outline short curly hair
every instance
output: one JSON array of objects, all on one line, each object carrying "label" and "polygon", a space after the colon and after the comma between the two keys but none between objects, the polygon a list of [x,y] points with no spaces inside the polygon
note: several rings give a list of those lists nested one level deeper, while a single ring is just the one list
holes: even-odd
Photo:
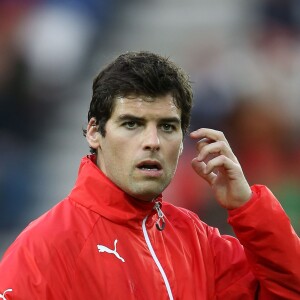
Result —
[{"label": "short curly hair", "polygon": [[[181,127],[184,136],[190,124],[190,119],[193,97],[192,87],[187,74],[179,67],[168,58],[146,51],[138,52],[127,52],[119,56],[104,68],[100,72],[93,81],[93,93],[88,114],[88,121],[94,117],[99,128],[100,133],[105,137],[105,126],[113,111],[116,97],[125,97],[130,95],[155,97],[164,96],[171,93],[174,99],[176,106],[181,110]],[[94,148],[90,151],[95,153]],[[84,130],[84,135],[86,135],[86,130]]]}]

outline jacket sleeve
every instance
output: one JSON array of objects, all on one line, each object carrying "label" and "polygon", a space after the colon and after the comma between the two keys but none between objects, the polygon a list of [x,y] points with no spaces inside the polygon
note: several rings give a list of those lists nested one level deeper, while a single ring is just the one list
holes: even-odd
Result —
[{"label": "jacket sleeve", "polygon": [[22,233],[8,249],[4,255],[0,263],[0,300],[5,291],[7,291],[4,296],[6,300],[40,299],[68,299],[66,292],[69,286],[66,276],[62,276],[63,272],[59,272],[65,267],[65,260],[56,253],[53,245],[52,249],[41,235],[37,236],[29,230]]},{"label": "jacket sleeve", "polygon": [[225,235],[220,235],[217,229],[208,227],[208,236],[214,261],[215,293],[216,299],[259,299],[263,300],[274,299],[300,299],[300,244],[299,239],[293,229],[287,216],[279,203],[273,195],[266,187],[257,185],[252,187],[253,194],[249,202],[240,208],[229,211],[229,217],[228,221],[232,226],[235,232],[237,238]]},{"label": "jacket sleeve", "polygon": [[253,195],[251,200],[242,207],[229,212],[229,217],[228,221],[231,225],[238,239],[245,249],[245,254],[251,270],[256,278],[259,282],[260,287],[258,295],[258,299],[300,299],[300,242],[299,238],[293,229],[288,218],[280,204],[271,192],[264,186],[255,185],[252,188]]},{"label": "jacket sleeve", "polygon": [[19,247],[17,240],[6,252],[0,264],[0,294],[3,294],[6,290],[5,299],[41,299],[44,297],[47,284],[36,261],[36,259],[30,252],[27,246]]}]

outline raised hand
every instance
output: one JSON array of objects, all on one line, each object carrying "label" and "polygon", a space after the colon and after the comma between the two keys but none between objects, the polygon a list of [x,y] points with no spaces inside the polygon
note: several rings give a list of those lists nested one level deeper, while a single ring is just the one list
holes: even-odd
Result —
[{"label": "raised hand", "polygon": [[210,184],[216,199],[224,208],[229,209],[238,208],[247,202],[251,196],[251,190],[249,185],[245,178],[242,169],[227,140],[222,132],[206,128],[202,128],[190,133],[190,137],[198,140],[196,146],[198,154],[199,155],[192,160],[192,166],[196,172],[198,174]]}]

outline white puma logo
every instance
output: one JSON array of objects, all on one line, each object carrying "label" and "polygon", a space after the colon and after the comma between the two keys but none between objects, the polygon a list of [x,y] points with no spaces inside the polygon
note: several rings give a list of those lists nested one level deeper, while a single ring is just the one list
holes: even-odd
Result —
[{"label": "white puma logo", "polygon": [[117,253],[116,249],[116,245],[118,241],[117,238],[114,242],[114,250],[112,250],[108,248],[105,246],[101,245],[97,245],[97,247],[100,253],[101,252],[106,252],[112,254],[113,254],[119,259],[123,262],[125,262],[125,260]]},{"label": "white puma logo", "polygon": [[4,291],[3,294],[0,294],[0,299],[7,300],[5,297],[5,295],[7,292],[11,292],[14,290],[10,289],[8,289]]}]

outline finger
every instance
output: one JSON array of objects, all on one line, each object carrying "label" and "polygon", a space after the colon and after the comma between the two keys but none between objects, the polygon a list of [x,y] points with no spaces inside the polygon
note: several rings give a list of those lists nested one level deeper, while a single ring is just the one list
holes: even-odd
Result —
[{"label": "finger", "polygon": [[228,157],[230,159],[237,163],[238,162],[230,147],[226,142],[222,141],[216,141],[218,142],[208,143],[204,143],[204,142],[198,145],[197,144],[199,153],[197,157],[199,161],[202,161],[206,159],[210,159],[215,157],[218,155],[224,155]]},{"label": "finger", "polygon": [[223,141],[227,143],[228,143],[227,139],[226,139],[224,134],[220,131],[208,128],[201,128],[197,130],[190,133],[190,137],[194,139],[204,139],[204,138],[216,141]]},{"label": "finger", "polygon": [[219,172],[225,173],[228,177],[228,179],[236,179],[238,176],[240,168],[239,164],[234,162],[223,154],[212,159],[206,164],[206,168],[203,170],[204,174],[209,174],[212,172],[221,171]]},{"label": "finger", "polygon": [[200,152],[204,146],[205,147],[206,145],[210,145],[209,144],[214,142],[215,141],[205,138],[203,139],[202,139],[198,141],[197,141],[196,145],[196,149],[200,154]]},{"label": "finger", "polygon": [[205,171],[206,169],[206,164],[203,162],[198,161],[196,158],[194,158],[191,163],[193,168],[195,172],[199,175],[210,184],[212,184],[213,181],[217,175],[213,173],[212,172],[207,174]]}]

